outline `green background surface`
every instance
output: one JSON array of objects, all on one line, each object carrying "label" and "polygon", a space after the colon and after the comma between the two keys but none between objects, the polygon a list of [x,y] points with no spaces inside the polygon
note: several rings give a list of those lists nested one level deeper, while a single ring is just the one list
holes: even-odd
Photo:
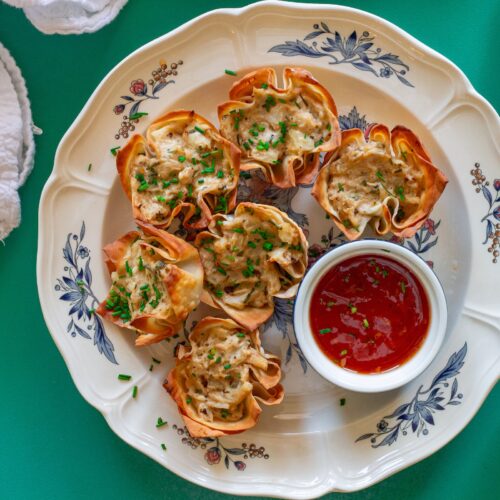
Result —
[{"label": "green background surface", "polygon": [[[2,335],[0,371],[0,499],[111,498],[196,498],[213,499],[227,496],[206,490],[179,478],[122,442],[108,427],[101,415],[84,401],[76,389],[64,363],[44,324],[38,300],[35,276],[38,202],[44,184],[51,171],[56,147],[92,92],[108,71],[133,50],[198,15],[213,8],[243,6],[242,0],[171,2],[159,0],[130,0],[114,22],[95,34],[75,36],[42,35],[31,25],[20,11],[0,3],[0,40],[11,52],[23,72],[31,98],[34,121],[45,132],[36,139],[37,149],[34,171],[21,191],[23,221],[0,248],[0,301],[2,313]],[[452,60],[466,73],[474,87],[500,110],[499,71],[499,52],[500,1],[401,0],[392,2],[354,1],[340,3],[363,9],[388,19]],[[500,389],[497,385],[467,428],[452,442],[429,458],[367,490],[349,495],[352,499],[498,498],[500,472],[498,454],[500,447]]]}]

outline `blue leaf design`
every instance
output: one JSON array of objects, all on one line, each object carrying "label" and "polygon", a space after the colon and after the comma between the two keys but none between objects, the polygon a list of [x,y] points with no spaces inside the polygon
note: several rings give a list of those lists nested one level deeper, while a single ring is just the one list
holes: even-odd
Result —
[{"label": "blue leaf design", "polygon": [[449,359],[445,367],[436,375],[431,384],[431,387],[433,387],[437,384],[443,382],[449,378],[453,377],[459,373],[464,364],[464,359],[466,355],[467,351],[467,343],[465,343],[463,347],[457,352],[452,354]]},{"label": "blue leaf design", "polygon": [[407,411],[410,406],[409,402],[398,407],[392,414],[385,416],[384,415],[384,419],[387,419],[401,416],[403,414]]},{"label": "blue leaf design", "polygon": [[85,280],[88,286],[90,287],[92,283],[92,274],[90,268],[90,259],[86,261],[84,273]]},{"label": "blue leaf design", "polygon": [[304,56],[316,58],[322,57],[325,55],[310,46],[299,40],[294,41],[288,41],[284,44],[280,44],[272,47],[268,52],[273,52],[280,53],[284,56],[288,57],[299,56]]},{"label": "blue leaf design", "polygon": [[85,235],[86,228],[85,227],[85,222],[83,221],[82,220],[82,224],[80,232],[80,244],[83,239]]},{"label": "blue leaf design", "polygon": [[174,83],[175,83],[174,80],[168,80],[170,81],[162,82],[161,82],[154,86],[152,93],[154,95],[155,95],[165,87],[169,84]]},{"label": "blue leaf design", "polygon": [[292,355],[292,344],[290,343],[287,350],[286,355],[285,361],[285,365],[289,363],[291,359]]},{"label": "blue leaf design", "polygon": [[387,53],[376,57],[375,60],[379,61],[383,61],[392,64],[398,65],[403,67],[407,70],[409,70],[409,66],[403,63],[398,56],[391,53]]},{"label": "blue leaf design", "polygon": [[419,253],[417,249],[413,243],[411,241],[407,240],[407,244],[408,246],[413,252],[418,253]]},{"label": "blue leaf design", "polygon": [[388,434],[378,445],[373,446],[374,448],[387,445],[389,446],[393,444],[397,439],[399,431],[399,427],[396,427],[393,431]]},{"label": "blue leaf design", "polygon": [[421,248],[419,253],[424,253],[426,252],[437,244],[438,240],[438,238],[436,238],[436,239],[427,244],[422,247]]},{"label": "blue leaf design", "polygon": [[63,254],[64,258],[70,265],[75,266],[75,263],[73,257],[73,253],[72,248],[70,243],[71,233],[68,235],[66,243],[63,249]]},{"label": "blue leaf design", "polygon": [[321,22],[320,24],[324,31],[330,33],[331,33],[331,32],[328,26],[325,22]]},{"label": "blue leaf design", "polygon": [[304,41],[313,39],[325,33],[322,31],[315,31],[310,33],[304,38]]},{"label": "blue leaf design", "polygon": [[452,406],[459,405],[462,403],[460,401],[454,400],[455,401],[450,401],[446,404],[450,405],[454,405]]},{"label": "blue leaf design", "polygon": [[95,320],[94,327],[95,334],[94,335],[94,345],[98,346],[98,351],[102,354],[104,354],[107,359],[114,364],[118,364],[115,357],[114,352],[114,346],[106,335],[104,329],[102,322],[100,318],[94,315]]},{"label": "blue leaf design", "polygon": [[371,438],[374,434],[375,433],[367,433],[357,438],[355,441],[356,442],[367,439]]},{"label": "blue leaf design", "polygon": [[432,415],[428,408],[424,407],[426,406],[423,406],[419,407],[419,412],[422,417],[425,421],[431,425],[434,425],[434,420]]},{"label": "blue leaf design", "polygon": [[482,191],[483,195],[487,201],[489,205],[490,209],[493,203],[493,198],[491,193],[489,189],[483,184],[482,187]]},{"label": "blue leaf design", "polygon": [[416,232],[414,238],[415,236],[415,240],[418,246],[420,246],[420,236],[418,232]]},{"label": "blue leaf design", "polygon": [[129,117],[133,115],[138,112],[139,108],[140,105],[142,101],[138,101],[130,108],[129,113]]},{"label": "blue leaf design", "polygon": [[368,42],[366,43],[362,43],[357,46],[354,52],[360,54],[366,51],[371,48],[374,44],[372,42]]},{"label": "blue leaf design", "polygon": [[131,102],[135,101],[133,100],[135,99],[131,97],[126,95],[124,95],[120,97],[123,98],[121,99]]},{"label": "blue leaf design", "polygon": [[455,378],[453,382],[451,391],[450,395],[450,399],[454,399],[455,395],[457,394],[458,386],[458,382],[456,378]]},{"label": "blue leaf design", "polygon": [[75,291],[70,291],[72,292],[67,292],[60,296],[60,300],[73,302],[78,300],[81,298],[81,294],[80,293]]},{"label": "blue leaf design", "polygon": [[67,332],[69,333],[71,331],[74,324],[73,320],[71,320],[67,327]]},{"label": "blue leaf design", "polygon": [[412,84],[406,79],[396,71],[394,71],[394,73],[400,82],[407,86],[414,88],[414,85]]},{"label": "blue leaf design", "polygon": [[74,326],[77,333],[81,336],[87,339],[89,339],[91,338],[89,334],[84,330],[77,325],[75,324]]},{"label": "blue leaf design", "polygon": [[[424,236],[421,240],[421,242],[422,244],[428,241],[432,235],[427,229]],[[437,225],[435,225],[435,230],[437,227]]]},{"label": "blue leaf design", "polygon": [[411,424],[412,430],[414,433],[417,429],[420,421],[420,416],[418,412],[416,412],[413,417]]},{"label": "blue leaf design", "polygon": [[375,70],[369,65],[363,62],[352,62],[351,64],[358,69],[365,71],[369,71],[378,76]]},{"label": "blue leaf design", "polygon": [[357,40],[357,35],[356,31],[353,31],[346,41],[346,46],[345,44],[347,57],[352,57]]},{"label": "blue leaf design", "polygon": [[295,348],[298,355],[301,366],[304,373],[304,375],[307,371],[308,367],[308,363],[301,350],[297,343],[294,343]]},{"label": "blue leaf design", "polygon": [[483,240],[483,244],[486,244],[494,230],[494,226],[492,222],[490,220],[486,220],[486,236],[484,242]]},{"label": "blue leaf design", "polygon": [[244,449],[240,448],[225,448],[225,451],[230,454],[235,455],[243,455],[247,452]]}]

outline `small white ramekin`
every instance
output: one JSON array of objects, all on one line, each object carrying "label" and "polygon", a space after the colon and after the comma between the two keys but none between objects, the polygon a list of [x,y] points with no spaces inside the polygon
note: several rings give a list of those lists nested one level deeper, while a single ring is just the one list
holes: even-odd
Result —
[{"label": "small white ramekin", "polygon": [[[346,243],[332,250],[320,258],[306,274],[300,286],[294,305],[294,325],[296,338],[305,357],[309,363],[319,374],[332,383],[352,391],[365,392],[381,392],[397,388],[407,383],[422,373],[435,357],[445,337],[447,321],[447,304],[441,284],[428,264],[411,251],[397,244],[381,240],[368,239],[360,241]],[[384,372],[373,374],[357,373],[338,366],[325,355],[315,341],[310,324],[309,314],[312,295],[318,283],[328,270],[342,261],[352,257],[367,254],[389,256],[401,263],[413,272],[420,281],[427,295],[430,309],[430,320],[427,335],[418,351],[402,365]]]}]

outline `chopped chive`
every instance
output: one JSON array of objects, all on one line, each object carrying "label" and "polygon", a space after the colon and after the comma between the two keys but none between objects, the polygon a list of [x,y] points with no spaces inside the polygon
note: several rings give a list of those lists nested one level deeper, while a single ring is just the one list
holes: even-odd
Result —
[{"label": "chopped chive", "polygon": [[357,307],[353,305],[349,305],[350,309],[352,314],[355,314],[357,311]]},{"label": "chopped chive", "polygon": [[246,231],[242,228],[233,228],[232,231],[233,232],[241,234],[244,234],[245,232]]},{"label": "chopped chive", "polygon": [[398,196],[399,197],[401,201],[405,201],[404,190],[402,186],[398,186],[395,191]]},{"label": "chopped chive", "polygon": [[158,196],[156,197],[157,201],[158,201],[162,203],[165,203],[166,202],[166,198],[163,196]]},{"label": "chopped chive", "polygon": [[220,169],[217,173],[217,177],[221,179],[224,177],[224,172],[221,170]]},{"label": "chopped chive", "polygon": [[229,363],[226,364],[222,367],[226,370],[230,369],[231,368],[231,364]]},{"label": "chopped chive", "polygon": [[333,330],[330,328],[319,329],[319,334],[323,335],[324,334],[330,333]]},{"label": "chopped chive", "polygon": [[384,278],[387,277],[388,273],[389,274],[387,270],[383,269],[385,270],[382,270],[382,274]]},{"label": "chopped chive", "polygon": [[163,426],[168,425],[168,422],[163,420],[162,417],[158,417],[156,425],[157,428],[159,428]]},{"label": "chopped chive", "polygon": [[235,71],[231,70],[225,69],[225,74],[232,76],[237,76],[237,73]]},{"label": "chopped chive", "polygon": [[171,182],[169,181],[163,181],[163,185],[162,183],[163,188],[166,188],[170,186]]},{"label": "chopped chive", "polygon": [[219,266],[215,269],[221,274],[225,276],[226,274],[227,276],[227,274],[226,270]]},{"label": "chopped chive", "polygon": [[138,188],[138,191],[141,192],[142,192],[148,189],[149,187],[149,183],[147,181],[143,181]]},{"label": "chopped chive", "polygon": [[252,241],[248,241],[247,245],[252,248],[256,248],[258,246]]},{"label": "chopped chive", "polygon": [[199,178],[197,182],[199,183],[197,184],[202,184],[204,183],[204,179],[203,178]]},{"label": "chopped chive", "polygon": [[262,83],[261,86],[261,88],[266,89],[268,88],[268,83]]},{"label": "chopped chive", "polygon": [[338,185],[338,192],[343,192],[344,190],[344,186],[343,184],[339,182]]},{"label": "chopped chive", "polygon": [[146,112],[136,112],[138,113],[134,113],[130,115],[129,116],[129,120],[135,120],[141,118],[143,116],[145,116],[149,114]]},{"label": "chopped chive", "polygon": [[133,272],[128,262],[128,259],[125,263],[125,265],[126,271],[129,276],[132,276]]},{"label": "chopped chive", "polygon": [[113,156],[116,156],[119,149],[121,149],[121,146],[116,146],[118,147],[111,148],[110,151]]},{"label": "chopped chive", "polygon": [[245,333],[243,332],[237,332],[236,335],[238,338],[242,338],[246,337]]},{"label": "chopped chive", "polygon": [[363,325],[366,329],[367,328],[369,327],[369,323],[367,319],[365,317],[363,320]]},{"label": "chopped chive", "polygon": [[215,293],[216,296],[220,298],[224,295],[224,292],[221,290],[216,290]]},{"label": "chopped chive", "polygon": [[271,251],[273,248],[273,244],[269,242],[264,242],[263,247],[264,250]]},{"label": "chopped chive", "polygon": [[190,183],[187,187],[187,195],[188,197],[192,197],[193,193],[193,187]]},{"label": "chopped chive", "polygon": [[327,130],[330,131],[332,127],[331,128],[331,123],[328,123],[328,125],[326,127]]},{"label": "chopped chive", "polygon": [[173,178],[169,181],[173,184],[177,184],[179,183],[179,179],[175,178]]},{"label": "chopped chive", "polygon": [[405,161],[407,161],[407,151],[401,150],[401,154]]},{"label": "chopped chive", "polygon": [[340,352],[340,356],[343,357],[347,355],[348,351],[345,349]]},{"label": "chopped chive", "polygon": [[136,386],[134,386],[132,392],[132,398],[136,398],[137,396],[138,391],[138,387]]},{"label": "chopped chive", "polygon": [[322,138],[320,139],[314,143],[314,147],[317,147],[323,144],[323,142],[324,142]]},{"label": "chopped chive", "polygon": [[186,157],[184,155],[180,155],[179,157],[178,155],[178,160],[180,163],[184,163],[186,161]]},{"label": "chopped chive", "polygon": [[401,280],[400,284],[403,295],[404,294],[406,293],[406,284],[402,281]]},{"label": "chopped chive", "polygon": [[217,363],[217,364],[221,362],[222,359],[221,356],[219,356],[215,359],[215,363]]},{"label": "chopped chive", "polygon": [[87,170],[90,172],[92,168],[92,163],[89,163]]},{"label": "chopped chive", "polygon": [[284,99],[282,98],[280,98],[277,100],[281,103],[286,104],[287,101]]},{"label": "chopped chive", "polygon": [[345,406],[346,400],[345,398],[341,398],[339,402],[340,404],[340,406]]},{"label": "chopped chive", "polygon": [[164,451],[168,450],[167,449],[166,445],[163,443],[161,443],[161,446]]},{"label": "chopped chive", "polygon": [[149,371],[152,372],[153,370],[153,364],[151,364],[149,368]]},{"label": "chopped chive", "polygon": [[377,178],[384,182],[385,180],[384,176],[381,171],[377,170],[376,175]]},{"label": "chopped chive", "polygon": [[192,398],[191,397],[187,397],[189,398],[186,398],[186,404],[190,404],[192,402]]},{"label": "chopped chive", "polygon": [[194,129],[200,133],[203,134],[205,134],[205,130],[196,125],[195,127],[194,125]]},{"label": "chopped chive", "polygon": [[119,374],[118,377],[119,380],[123,380],[126,381],[131,380],[132,376],[130,375],[123,374]]},{"label": "chopped chive", "polygon": [[153,357],[152,356],[152,361],[157,364],[160,364],[161,362],[162,361],[157,359]]}]

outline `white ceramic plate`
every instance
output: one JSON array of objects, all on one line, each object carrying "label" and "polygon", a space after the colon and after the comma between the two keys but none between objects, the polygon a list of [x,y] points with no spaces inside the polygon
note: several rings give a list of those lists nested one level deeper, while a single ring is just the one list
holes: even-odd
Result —
[{"label": "white ceramic plate", "polygon": [[[59,145],[52,174],[45,187],[39,209],[38,289],[45,320],[81,394],[104,415],[112,429],[127,442],[189,481],[227,493],[295,498],[315,497],[332,490],[351,491],[366,487],[431,454],[452,439],[472,418],[498,377],[500,369],[500,310],[498,304],[500,215],[499,118],[489,104],[475,92],[463,74],[453,64],[390,23],[358,10],[335,6],[264,2],[241,9],[213,11],[146,45],[128,57],[103,80]],[[133,346],[133,336],[89,313],[107,291],[109,283],[100,248],[132,227],[130,207],[119,185],[110,148],[122,145],[133,130],[143,132],[150,121],[167,110],[187,106],[216,121],[216,104],[224,100],[234,79],[223,72],[228,68],[240,74],[261,65],[297,65],[309,69],[332,92],[339,107],[342,127],[365,127],[369,122],[403,123],[417,133],[450,181],[428,223],[412,238],[400,242],[431,262],[444,287],[449,308],[448,330],[442,349],[430,367],[414,381],[401,389],[378,395],[350,393],[326,382],[306,364],[295,342],[291,322],[292,304],[281,300],[263,335],[265,347],[283,357],[286,398],[280,407],[266,408],[257,427],[243,435],[213,440],[195,440],[186,435],[176,407],[160,385],[173,360],[172,349],[183,337],[138,351]],[[281,191],[256,181],[243,181],[239,196],[272,203],[289,213],[308,232],[312,260],[343,240],[314,202],[307,187]],[[210,311],[202,306],[188,319],[188,326],[197,317]],[[137,111],[150,113],[136,121],[126,118]],[[132,375],[131,382],[117,380],[119,373]],[[169,425],[155,427],[159,416]],[[132,398],[132,386],[138,385],[138,397]]]}]

